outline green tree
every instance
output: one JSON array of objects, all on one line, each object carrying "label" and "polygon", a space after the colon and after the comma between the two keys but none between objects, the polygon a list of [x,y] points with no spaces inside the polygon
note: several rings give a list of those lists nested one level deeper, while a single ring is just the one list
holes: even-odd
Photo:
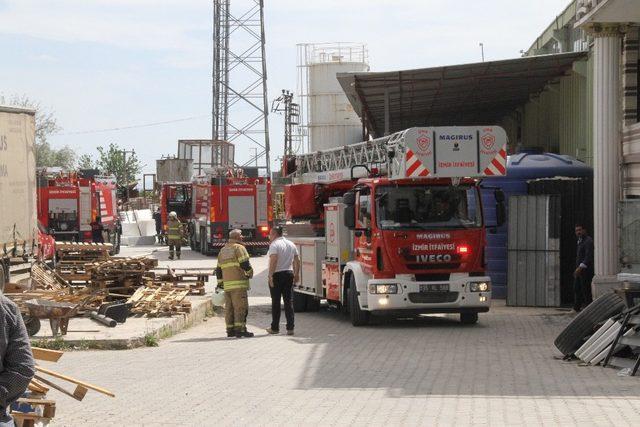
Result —
[{"label": "green tree", "polygon": [[48,139],[51,135],[58,132],[62,129],[58,124],[53,112],[45,109],[40,103],[29,98],[25,95],[13,95],[7,98],[0,94],[0,104],[5,104],[35,110],[35,135],[36,163],[38,167],[59,167],[69,170],[73,169],[75,165],[76,155],[73,149],[66,145],[58,149],[54,148],[49,144]]},{"label": "green tree", "polygon": [[136,152],[126,151],[116,144],[111,143],[108,148],[102,147],[97,147],[98,157],[95,166],[104,174],[110,174],[115,175],[118,185],[123,186],[131,184],[136,181],[136,177],[141,171],[143,166],[135,153]]},{"label": "green tree", "polygon": [[92,169],[96,168],[96,164],[94,159],[91,155],[87,154],[83,154],[78,158],[77,167],[79,169]]}]

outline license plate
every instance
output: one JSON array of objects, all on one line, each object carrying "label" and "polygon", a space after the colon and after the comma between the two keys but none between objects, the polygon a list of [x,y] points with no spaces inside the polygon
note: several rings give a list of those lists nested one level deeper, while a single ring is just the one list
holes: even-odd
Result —
[{"label": "license plate", "polygon": [[420,287],[420,292],[448,292],[449,290],[449,284],[421,284]]}]

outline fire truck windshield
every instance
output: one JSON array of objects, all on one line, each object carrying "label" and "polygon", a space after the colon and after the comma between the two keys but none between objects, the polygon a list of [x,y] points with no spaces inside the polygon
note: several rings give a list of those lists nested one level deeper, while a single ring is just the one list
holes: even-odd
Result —
[{"label": "fire truck windshield", "polygon": [[445,228],[463,228],[481,227],[482,221],[478,199],[478,193],[476,188],[471,186],[381,186],[376,189],[376,212],[378,227],[382,229],[422,229]]}]

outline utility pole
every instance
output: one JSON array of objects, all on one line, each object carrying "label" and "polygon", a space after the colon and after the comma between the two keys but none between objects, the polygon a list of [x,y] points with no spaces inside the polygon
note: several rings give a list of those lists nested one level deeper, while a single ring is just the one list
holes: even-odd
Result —
[{"label": "utility pole", "polygon": [[[268,119],[267,76],[265,50],[264,11],[264,0],[213,0],[213,50],[212,93],[213,97],[212,114],[212,140],[231,142],[243,151],[255,146],[255,155],[243,164],[236,164],[236,166],[247,166],[255,163],[270,177],[270,152]],[[226,166],[220,164],[222,157],[217,153],[213,153],[212,166]]]},{"label": "utility pole", "polygon": [[485,61],[484,52],[484,46],[482,42],[480,42],[479,45],[481,49],[481,53],[482,61],[483,62]]},{"label": "utility pole", "polygon": [[293,133],[293,127],[299,125],[300,108],[298,104],[293,102],[294,94],[288,90],[283,89],[281,95],[272,102],[272,112],[284,113],[285,124],[284,141],[284,156],[290,156],[294,154],[293,141],[294,136]]},{"label": "utility pole", "polygon": [[123,167],[124,177],[123,177],[125,184],[125,196],[127,203],[129,200],[129,186],[127,164],[127,154],[130,154],[135,155],[135,150],[129,150],[123,149],[125,150],[120,150],[123,156]]}]

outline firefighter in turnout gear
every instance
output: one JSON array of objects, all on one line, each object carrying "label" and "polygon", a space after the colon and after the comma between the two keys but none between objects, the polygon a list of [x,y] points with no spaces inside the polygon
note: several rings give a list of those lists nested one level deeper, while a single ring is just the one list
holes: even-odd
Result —
[{"label": "firefighter in turnout gear", "polygon": [[253,271],[246,248],[241,244],[242,240],[241,231],[236,229],[229,232],[229,241],[220,251],[217,260],[216,274],[218,286],[224,288],[225,298],[225,320],[228,337],[254,337],[253,333],[246,331],[246,320],[248,312],[248,301],[247,292],[250,286],[249,279],[253,277]]},{"label": "firefighter in turnout gear", "polygon": [[176,212],[171,211],[169,217],[167,224],[167,238],[169,246],[169,259],[172,260],[174,259],[174,248],[179,260],[181,256],[182,232],[182,224],[177,217]]}]

